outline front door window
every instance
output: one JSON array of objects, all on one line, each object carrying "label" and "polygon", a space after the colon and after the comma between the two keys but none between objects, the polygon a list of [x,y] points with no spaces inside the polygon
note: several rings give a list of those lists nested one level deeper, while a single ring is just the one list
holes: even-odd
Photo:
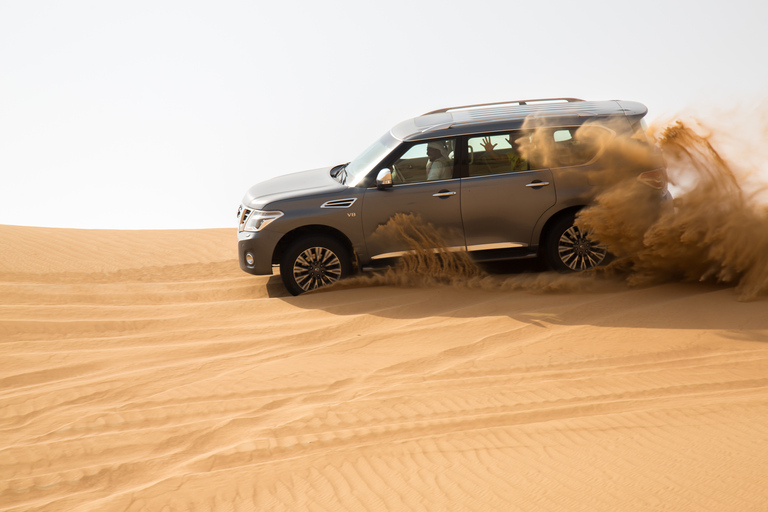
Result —
[{"label": "front door window", "polygon": [[454,143],[452,139],[438,140],[413,144],[408,150],[391,165],[394,184],[413,183],[451,179],[453,175],[454,163]]}]

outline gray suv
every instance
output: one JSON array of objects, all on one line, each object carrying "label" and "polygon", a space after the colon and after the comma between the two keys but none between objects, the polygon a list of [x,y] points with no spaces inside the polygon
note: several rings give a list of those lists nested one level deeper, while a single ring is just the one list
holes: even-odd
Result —
[{"label": "gray suv", "polygon": [[[606,249],[588,238],[574,223],[576,216],[616,174],[631,175],[636,184],[661,201],[668,199],[666,171],[662,159],[645,137],[645,105],[627,101],[586,101],[567,97],[462,106],[433,111],[397,124],[350,163],[281,176],[250,187],[239,209],[238,254],[241,269],[255,275],[271,274],[277,264],[286,289],[294,295],[333,283],[359,270],[385,268],[411,249],[406,240],[381,235],[377,232],[397,214],[417,214],[420,220],[439,232],[447,250],[465,251],[478,262],[540,257],[553,269],[563,272],[587,270],[606,261]],[[610,141],[623,140],[647,150],[643,159],[621,155],[638,153],[611,150]]]}]

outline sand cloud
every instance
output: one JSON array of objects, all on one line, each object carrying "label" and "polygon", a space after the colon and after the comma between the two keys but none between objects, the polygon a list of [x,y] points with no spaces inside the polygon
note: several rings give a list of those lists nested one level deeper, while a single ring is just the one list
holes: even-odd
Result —
[{"label": "sand cloud", "polygon": [[583,226],[593,230],[594,236],[608,247],[617,257],[608,270],[622,276],[632,286],[673,281],[712,281],[734,285],[741,300],[750,300],[768,292],[768,210],[760,198],[767,186],[755,180],[759,171],[735,166],[719,152],[712,142],[712,131],[705,131],[701,124],[694,125],[678,120],[658,130],[656,137],[667,164],[670,180],[680,184],[673,207],[656,212],[652,203],[630,183],[620,183],[599,195],[593,206],[582,211],[578,219]]}]

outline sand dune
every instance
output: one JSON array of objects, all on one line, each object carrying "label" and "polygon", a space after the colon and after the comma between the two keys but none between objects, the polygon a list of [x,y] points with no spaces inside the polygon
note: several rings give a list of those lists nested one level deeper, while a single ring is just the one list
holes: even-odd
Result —
[{"label": "sand dune", "polygon": [[532,293],[541,287],[421,287],[359,286],[288,297],[276,277],[252,277],[236,266],[234,230],[146,231],[88,231],[0,226],[0,511],[31,511],[472,510],[483,511],[764,511],[768,502],[765,473],[768,456],[768,317],[765,299],[739,303],[733,287],[710,284],[663,284],[638,289],[617,285],[555,293]]}]

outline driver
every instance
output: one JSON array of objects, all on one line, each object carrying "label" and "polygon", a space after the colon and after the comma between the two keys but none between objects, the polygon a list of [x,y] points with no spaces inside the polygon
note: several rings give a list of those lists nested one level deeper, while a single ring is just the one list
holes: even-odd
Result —
[{"label": "driver", "polygon": [[428,142],[426,151],[429,159],[426,165],[427,180],[433,180],[448,179],[452,177],[452,166],[447,156],[447,150],[444,143],[440,141]]}]

